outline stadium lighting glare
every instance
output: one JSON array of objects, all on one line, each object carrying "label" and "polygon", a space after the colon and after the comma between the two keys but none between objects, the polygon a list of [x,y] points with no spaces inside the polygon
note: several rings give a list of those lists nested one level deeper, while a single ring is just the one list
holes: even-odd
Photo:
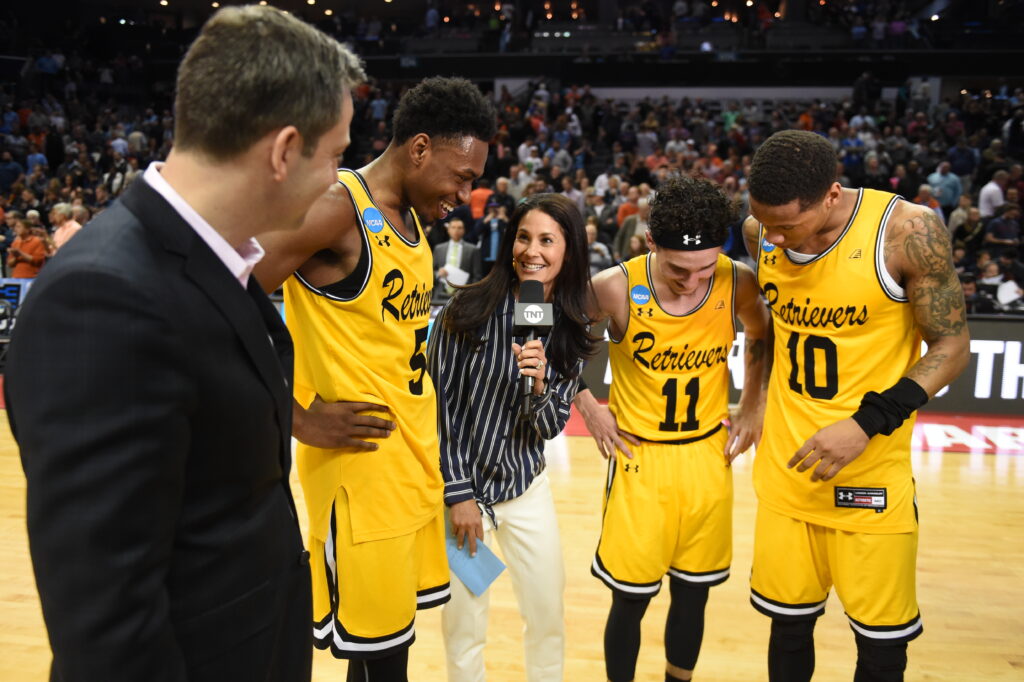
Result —
[{"label": "stadium lighting glare", "polygon": [[552,20],[553,18],[553,13],[549,12],[545,15],[548,20]]},{"label": "stadium lighting glare", "polygon": [[307,4],[310,5],[315,5],[316,1],[317,0],[307,0]]},{"label": "stadium lighting glare", "polygon": [[711,6],[714,7],[718,7],[718,0],[712,0]]},{"label": "stadium lighting glare", "polygon": [[962,89],[960,92],[961,95],[967,95],[968,93],[969,92],[965,89]]},{"label": "stadium lighting glare", "polygon": [[450,23],[451,19],[448,15],[443,18],[443,22],[446,23]]},{"label": "stadium lighting glare", "polygon": [[259,4],[262,6],[266,6],[267,4],[267,0],[260,0]]},{"label": "stadium lighting glare", "polygon": [[220,7],[220,3],[215,1],[211,3],[211,7],[215,8],[215,9]]},{"label": "stadium lighting glare", "polygon": [[931,16],[931,21],[938,21],[940,18],[941,17],[937,14],[935,14]]},{"label": "stadium lighting glare", "polygon": [[159,4],[162,6],[168,6],[168,0],[160,0]]},{"label": "stadium lighting glare", "polygon": [[324,14],[327,16],[332,16],[333,14],[333,10],[329,9],[325,9]]},{"label": "stadium lighting glare", "polygon": [[500,2],[495,2],[494,7],[494,11],[499,11],[501,10],[501,6]]},{"label": "stadium lighting glare", "polygon": [[754,3],[753,4],[753,0],[747,0],[746,5],[748,7],[752,7]]},{"label": "stadium lighting glare", "polygon": [[819,5],[821,6],[825,6],[826,4],[826,0],[819,0]]},{"label": "stadium lighting glare", "polygon": [[778,12],[778,11],[774,13],[774,18],[779,19],[781,18],[781,12]]}]

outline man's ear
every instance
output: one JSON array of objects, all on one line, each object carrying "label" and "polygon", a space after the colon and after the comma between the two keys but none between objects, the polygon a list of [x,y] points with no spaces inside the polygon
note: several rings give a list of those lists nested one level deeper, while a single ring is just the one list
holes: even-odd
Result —
[{"label": "man's ear", "polygon": [[280,182],[287,178],[289,168],[289,164],[294,164],[297,158],[302,152],[302,137],[295,126],[287,126],[282,128],[275,133],[271,133],[272,137],[270,148],[270,162],[273,173],[274,180]]},{"label": "man's ear", "polygon": [[432,142],[430,137],[425,133],[418,133],[407,141],[409,157],[414,168],[419,168],[423,166],[428,158],[432,150]]}]

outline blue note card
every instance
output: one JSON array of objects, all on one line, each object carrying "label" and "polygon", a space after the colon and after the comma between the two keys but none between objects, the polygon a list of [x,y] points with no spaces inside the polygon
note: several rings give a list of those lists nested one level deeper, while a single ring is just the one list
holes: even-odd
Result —
[{"label": "blue note card", "polygon": [[475,557],[470,557],[468,540],[464,541],[462,550],[458,550],[456,538],[449,535],[446,539],[446,544],[448,559],[451,570],[476,597],[482,595],[493,581],[500,575],[505,568],[503,563],[481,540],[477,540],[477,552]]}]

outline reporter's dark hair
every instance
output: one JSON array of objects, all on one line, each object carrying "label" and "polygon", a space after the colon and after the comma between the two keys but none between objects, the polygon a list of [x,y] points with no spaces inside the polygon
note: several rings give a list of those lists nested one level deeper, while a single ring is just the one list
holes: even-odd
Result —
[{"label": "reporter's dark hair", "polygon": [[393,116],[394,143],[402,144],[416,134],[424,133],[433,138],[452,140],[468,135],[488,143],[496,133],[496,112],[492,102],[471,82],[462,78],[433,77],[424,80],[402,96]]},{"label": "reporter's dark hair", "polygon": [[530,196],[519,203],[502,238],[494,266],[488,275],[479,282],[458,289],[449,304],[444,317],[445,328],[450,332],[468,337],[479,343],[482,328],[511,290],[517,290],[519,281],[512,264],[512,253],[520,223],[530,211],[539,210],[554,219],[562,229],[566,247],[563,263],[552,289],[555,318],[547,347],[547,356],[552,366],[565,377],[575,377],[578,360],[594,354],[597,339],[589,334],[587,310],[593,294],[590,278],[586,235],[582,216],[574,202],[559,194],[546,193]]},{"label": "reporter's dark hair", "polygon": [[775,133],[764,142],[754,155],[748,180],[748,189],[751,197],[760,203],[770,206],[780,206],[798,199],[801,212],[822,199],[837,178],[837,154],[829,141],[816,133],[796,130],[786,130]]},{"label": "reporter's dark hair", "polygon": [[272,7],[251,5],[219,9],[205,24],[178,67],[175,102],[175,147],[184,150],[196,150],[218,161],[236,157],[269,132],[293,124],[303,138],[303,153],[310,156],[324,133],[338,123],[344,92],[366,79],[359,58],[335,40],[293,16]]}]

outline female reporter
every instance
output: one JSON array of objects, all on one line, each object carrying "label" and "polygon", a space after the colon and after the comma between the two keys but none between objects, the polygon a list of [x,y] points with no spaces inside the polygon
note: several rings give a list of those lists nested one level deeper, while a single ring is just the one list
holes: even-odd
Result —
[{"label": "female reporter", "polygon": [[[468,541],[470,553],[475,555],[477,542],[495,539],[500,544],[525,625],[524,637],[527,678],[531,682],[562,680],[564,640],[563,607],[564,572],[555,509],[545,468],[544,441],[563,431],[578,384],[583,358],[592,352],[595,341],[588,333],[586,310],[591,293],[584,222],[574,202],[558,194],[538,194],[520,202],[503,237],[494,268],[482,281],[458,290],[436,319],[428,350],[431,375],[437,388],[441,465],[452,530],[460,548]],[[484,678],[483,646],[486,636],[488,593],[476,597],[457,579],[451,581],[452,598],[442,615],[450,682]],[[513,313],[521,283],[529,279],[542,283],[545,301],[553,304],[554,320],[549,335],[533,341],[513,337]],[[527,411],[521,403],[518,380],[525,375],[535,379]]]}]

